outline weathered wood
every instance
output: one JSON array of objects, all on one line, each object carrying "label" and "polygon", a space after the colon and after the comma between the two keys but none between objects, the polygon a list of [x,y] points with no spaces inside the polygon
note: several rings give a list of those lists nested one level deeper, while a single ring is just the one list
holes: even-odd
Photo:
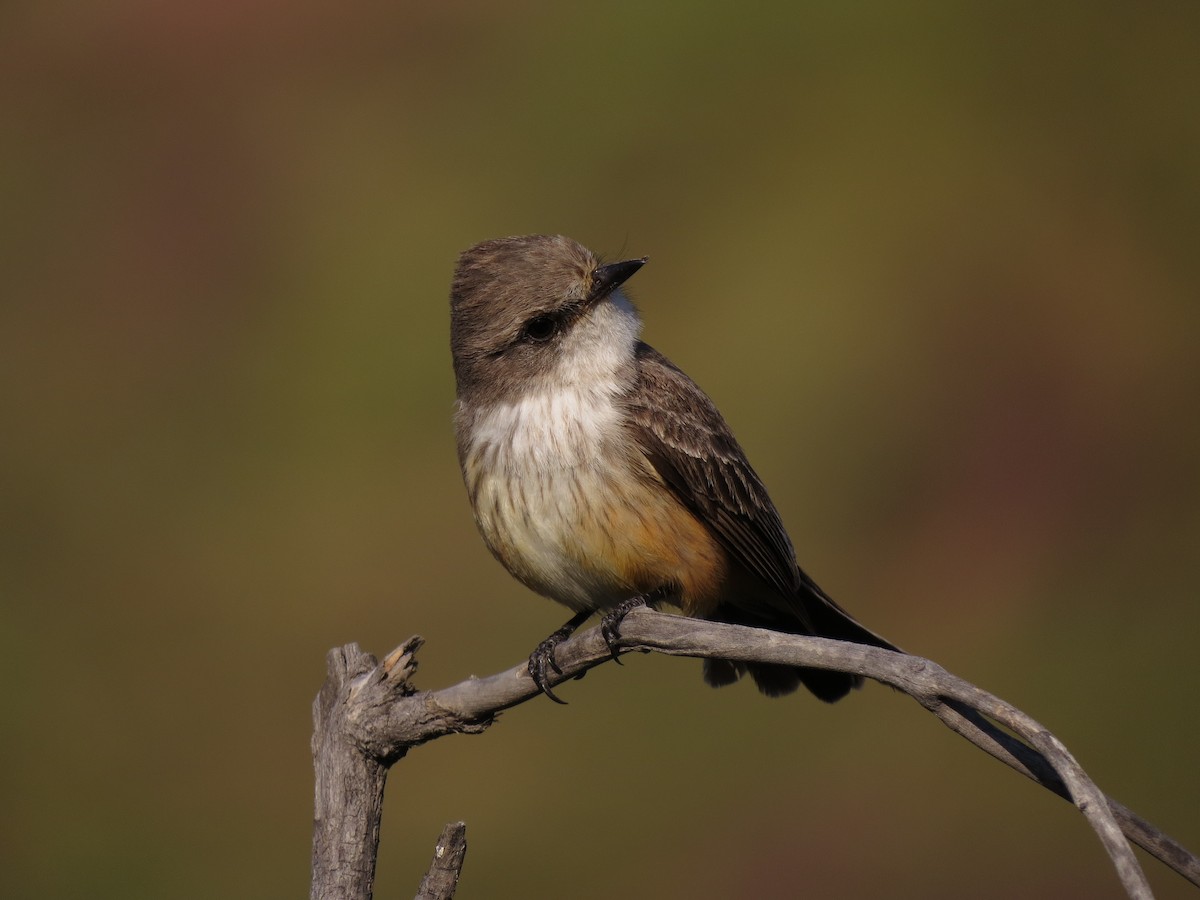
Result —
[{"label": "weathered wood", "polygon": [[357,737],[356,719],[412,693],[408,679],[417,667],[413,656],[421,641],[415,637],[392,653],[382,665],[353,644],[330,651],[327,657],[328,677],[313,705],[314,725],[312,748],[316,781],[310,899],[315,900],[368,900],[372,895],[387,769],[403,752],[386,755],[365,751]]},{"label": "weathered wood", "polygon": [[451,900],[455,893],[465,858],[466,848],[466,826],[462,821],[445,825],[435,848],[433,859],[414,900]]},{"label": "weathered wood", "polygon": [[[636,608],[621,624],[621,648],[677,655],[787,664],[855,673],[889,685],[908,694],[964,738],[1056,794],[1074,802],[1098,835],[1129,897],[1143,900],[1152,896],[1140,866],[1122,833],[1194,884],[1200,887],[1200,859],[1099,791],[1057,738],[1021,711],[922,658],[868,646],[708,622]],[[487,678],[474,678],[438,691],[417,692],[408,684],[421,638],[413,637],[378,666],[354,644],[330,653],[330,677],[315,706],[314,761],[317,767],[317,819],[314,832],[313,898],[369,898],[378,841],[379,813],[386,769],[410,748],[450,733],[477,733],[489,726],[499,712],[539,695],[524,663]],[[563,674],[552,677],[552,685],[561,684],[612,658],[608,647],[596,628],[559,645],[555,655]]]}]

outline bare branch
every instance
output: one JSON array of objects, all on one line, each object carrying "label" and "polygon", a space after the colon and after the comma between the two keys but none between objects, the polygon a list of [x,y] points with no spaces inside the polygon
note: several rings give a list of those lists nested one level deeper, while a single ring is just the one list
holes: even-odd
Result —
[{"label": "bare branch", "polygon": [[365,751],[355,738],[360,717],[371,714],[372,704],[394,703],[414,692],[407,682],[417,666],[413,655],[422,642],[412,637],[380,664],[353,644],[330,651],[327,657],[328,677],[313,705],[314,729],[312,744],[316,782],[310,898],[319,900],[366,900],[372,895],[387,767],[403,754],[386,757]]},{"label": "bare branch", "polygon": [[433,860],[414,900],[452,900],[455,893],[465,858],[466,849],[466,825],[462,822],[446,824],[436,844]]},{"label": "bare branch", "polygon": [[[951,729],[986,752],[1068,801],[1072,799],[1062,780],[1042,755],[969,708],[954,701],[948,701],[930,710]],[[1180,844],[1115,800],[1107,798],[1108,805],[1126,837],[1193,883],[1200,886],[1200,866],[1196,857]]]},{"label": "bare branch", "polygon": [[[927,659],[862,645],[710,622],[636,609],[622,623],[621,648],[655,652],[673,655],[778,663],[856,673],[906,692],[962,737],[1058,795],[1073,801],[1096,831],[1130,898],[1152,897],[1139,863],[1121,833],[1199,887],[1200,859],[1099,791],[1059,741],[1037,722],[1006,702],[951,674]],[[475,733],[488,727],[499,712],[539,695],[524,664],[486,678],[473,678],[439,691],[415,692],[407,684],[420,638],[411,638],[378,667],[334,680],[334,661],[362,653],[353,645],[330,653],[331,675],[316,704],[320,708],[327,693],[339,695],[332,706],[341,716],[316,714],[314,754],[318,769],[318,814],[314,839],[314,897],[370,897],[369,880],[364,893],[317,893],[317,873],[340,867],[318,859],[321,828],[350,839],[355,835],[365,836],[373,860],[378,838],[378,817],[374,827],[327,816],[333,796],[323,784],[318,746],[353,747],[383,768],[402,757],[409,748],[450,733]],[[558,646],[556,656],[563,673],[553,683],[571,680],[612,657],[598,629],[591,629]],[[363,869],[349,853],[343,864],[361,875]],[[369,804],[360,804],[351,818],[370,813]],[[321,736],[321,728],[339,730],[337,737]]]}]

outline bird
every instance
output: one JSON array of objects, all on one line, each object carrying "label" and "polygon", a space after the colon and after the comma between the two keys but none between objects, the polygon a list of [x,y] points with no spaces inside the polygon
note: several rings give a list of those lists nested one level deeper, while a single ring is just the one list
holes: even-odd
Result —
[{"label": "bird", "polygon": [[[606,263],[577,241],[562,235],[537,234],[485,240],[460,254],[451,284],[451,347],[456,384],[454,423],[459,463],[478,530],[493,556],[524,586],[571,609],[575,615],[531,653],[527,670],[540,690],[559,703],[549,683],[555,648],[593,614],[602,614],[602,630],[615,656],[621,618],[636,606],[670,604],[689,617],[898,649],[854,619],[802,570],[776,507],[716,405],[679,367],[641,339],[642,321],[622,287],[648,260],[644,257]],[[719,688],[748,674],[762,694],[775,698],[803,686],[822,701],[835,702],[862,684],[859,675],[783,664],[705,659],[704,681]]]}]

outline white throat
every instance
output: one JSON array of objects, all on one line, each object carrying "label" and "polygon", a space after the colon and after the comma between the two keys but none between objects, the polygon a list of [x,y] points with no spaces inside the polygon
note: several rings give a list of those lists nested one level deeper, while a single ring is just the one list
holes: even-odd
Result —
[{"label": "white throat", "polygon": [[622,397],[629,389],[640,324],[630,304],[618,295],[596,308],[564,337],[556,366],[529,385],[520,399],[494,401],[475,408],[462,403],[458,413],[463,472],[479,529],[490,549],[517,578],[534,590],[578,610],[609,605],[628,595],[630,587],[606,567],[592,565],[586,560],[606,558],[594,541],[614,541],[603,523],[593,521],[594,506],[588,499],[608,497],[613,485],[624,483],[628,462],[623,444]]},{"label": "white throat", "polygon": [[617,291],[573,327],[563,339],[554,368],[529,383],[527,391],[517,400],[497,401],[468,411],[469,433],[465,436],[468,455],[490,446],[505,468],[570,468],[595,460],[620,424],[621,410],[617,401],[628,390],[635,371],[632,365],[641,326],[636,311],[623,295]]}]

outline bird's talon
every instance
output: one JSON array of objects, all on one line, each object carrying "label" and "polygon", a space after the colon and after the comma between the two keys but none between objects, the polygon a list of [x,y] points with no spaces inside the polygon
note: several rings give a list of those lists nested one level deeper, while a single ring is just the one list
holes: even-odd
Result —
[{"label": "bird's talon", "polygon": [[620,664],[619,653],[619,644],[621,639],[620,626],[625,617],[634,609],[648,605],[646,595],[638,595],[622,602],[608,611],[603,617],[600,624],[601,632],[613,660]]},{"label": "bird's talon", "polygon": [[549,685],[546,672],[547,664],[561,676],[561,671],[554,659],[554,651],[555,643],[548,640],[541,643],[530,656],[527,668],[531,678],[540,691],[553,701],[563,705],[567,705],[565,701],[554,694]]},{"label": "bird's talon", "polygon": [[563,671],[555,659],[555,651],[558,645],[569,639],[576,629],[590,615],[590,611],[582,611],[540,643],[530,655],[527,668],[530,676],[539,690],[556,703],[566,705],[566,701],[562,700],[554,694],[549,685],[548,668],[561,678]]}]

